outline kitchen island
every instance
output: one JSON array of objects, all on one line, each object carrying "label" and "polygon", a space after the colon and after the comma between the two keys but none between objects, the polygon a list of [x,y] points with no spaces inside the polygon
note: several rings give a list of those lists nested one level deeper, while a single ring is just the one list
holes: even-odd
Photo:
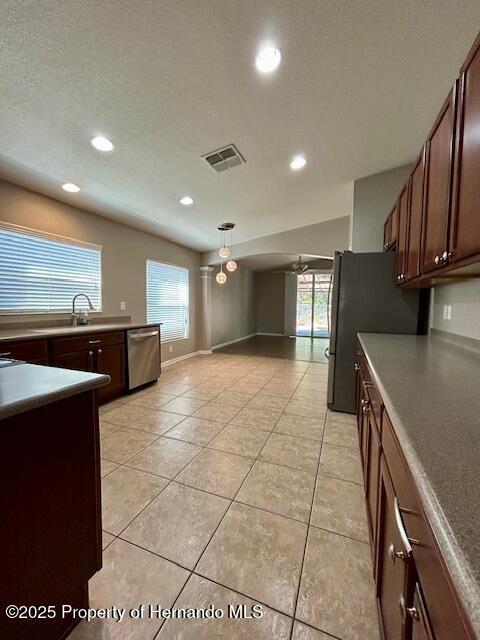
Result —
[{"label": "kitchen island", "polygon": [[[15,362],[10,366],[4,361],[0,371],[0,428],[2,436],[2,481],[0,489],[0,509],[1,517],[0,538],[0,637],[10,640],[58,640],[65,637],[75,624],[70,615],[62,615],[61,606],[88,607],[88,580],[101,566],[101,518],[98,413],[95,391],[110,381],[109,376]],[[15,617],[6,617],[7,605],[18,607]]]}]

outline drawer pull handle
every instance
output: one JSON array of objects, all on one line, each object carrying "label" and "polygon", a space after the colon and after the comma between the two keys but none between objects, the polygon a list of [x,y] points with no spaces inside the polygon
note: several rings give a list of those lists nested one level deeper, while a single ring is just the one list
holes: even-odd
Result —
[{"label": "drawer pull handle", "polygon": [[391,560],[394,565],[397,559],[399,559],[404,562],[407,560],[407,556],[406,556],[405,552],[404,552],[400,550],[396,550],[394,545],[392,542],[388,548],[388,553]]},{"label": "drawer pull handle", "polygon": [[399,505],[397,497],[394,497],[394,511],[395,519],[398,531],[400,535],[405,551],[406,556],[409,557],[412,552],[412,548],[404,527]]},{"label": "drawer pull handle", "polygon": [[158,336],[160,332],[156,331],[152,331],[150,332],[131,334],[128,335],[128,339],[141,339]]},{"label": "drawer pull handle", "polygon": [[419,615],[417,610],[415,606],[407,607],[404,596],[402,594],[399,601],[399,607],[401,616],[403,621],[406,621],[407,616],[417,621],[419,620]]},{"label": "drawer pull handle", "polygon": [[89,343],[90,345],[97,344],[101,343],[101,340],[97,339],[98,340],[89,340]]},{"label": "drawer pull handle", "polygon": [[12,352],[2,352],[4,353],[0,353],[0,357],[8,357],[12,355]]}]

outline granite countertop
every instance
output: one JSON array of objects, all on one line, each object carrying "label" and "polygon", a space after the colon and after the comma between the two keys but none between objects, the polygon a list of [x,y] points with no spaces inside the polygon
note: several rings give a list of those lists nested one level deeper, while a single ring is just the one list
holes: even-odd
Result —
[{"label": "granite countertop", "polygon": [[157,326],[163,323],[145,323],[118,322],[114,323],[103,323],[74,326],[69,325],[52,327],[26,328],[16,329],[12,328],[0,330],[0,342],[14,340],[56,337],[66,337],[79,334],[95,332],[102,332],[118,330],[127,330],[131,329]]},{"label": "granite countertop", "polygon": [[415,336],[360,333],[359,339],[410,469],[415,480],[425,510],[457,590],[476,632],[480,636],[480,498],[479,482],[480,454],[480,353],[451,344],[438,336]]},{"label": "granite countertop", "polygon": [[109,383],[111,378],[107,375],[22,363],[0,368],[0,420],[56,401],[71,396],[103,386]]}]

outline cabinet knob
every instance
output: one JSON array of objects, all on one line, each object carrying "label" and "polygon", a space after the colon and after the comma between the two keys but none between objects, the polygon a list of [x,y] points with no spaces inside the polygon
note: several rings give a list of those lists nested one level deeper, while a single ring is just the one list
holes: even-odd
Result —
[{"label": "cabinet knob", "polygon": [[399,602],[399,607],[401,616],[403,621],[406,621],[407,617],[411,617],[413,619],[417,621],[419,620],[419,615],[417,610],[415,606],[409,607],[406,606],[406,602],[404,597],[402,593]]},{"label": "cabinet knob", "polygon": [[441,257],[441,261],[445,263],[447,262],[452,255],[451,253],[446,250],[445,250],[442,255]]},{"label": "cabinet knob", "polygon": [[92,357],[93,356],[93,352],[91,349],[88,353],[89,357]]},{"label": "cabinet knob", "polygon": [[435,256],[434,260],[435,264],[439,264],[441,260],[441,257],[437,255],[438,256]]},{"label": "cabinet knob", "polygon": [[97,352],[99,354],[103,353],[102,352],[102,349],[98,349]]},{"label": "cabinet knob", "polygon": [[360,365],[357,363],[354,364],[354,369],[355,371],[359,371],[360,369]]},{"label": "cabinet knob", "polygon": [[407,557],[405,553],[401,550],[396,550],[396,549],[393,543],[391,543],[388,548],[388,554],[393,564],[395,564],[396,560],[399,559],[404,562],[406,561]]}]

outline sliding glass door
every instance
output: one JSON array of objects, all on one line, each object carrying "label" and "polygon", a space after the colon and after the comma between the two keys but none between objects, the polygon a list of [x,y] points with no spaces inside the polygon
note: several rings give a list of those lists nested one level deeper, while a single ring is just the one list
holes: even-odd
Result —
[{"label": "sliding glass door", "polygon": [[329,293],[331,273],[305,273],[297,276],[297,299],[296,332],[296,336],[321,337],[328,337],[330,324],[330,301]]}]

